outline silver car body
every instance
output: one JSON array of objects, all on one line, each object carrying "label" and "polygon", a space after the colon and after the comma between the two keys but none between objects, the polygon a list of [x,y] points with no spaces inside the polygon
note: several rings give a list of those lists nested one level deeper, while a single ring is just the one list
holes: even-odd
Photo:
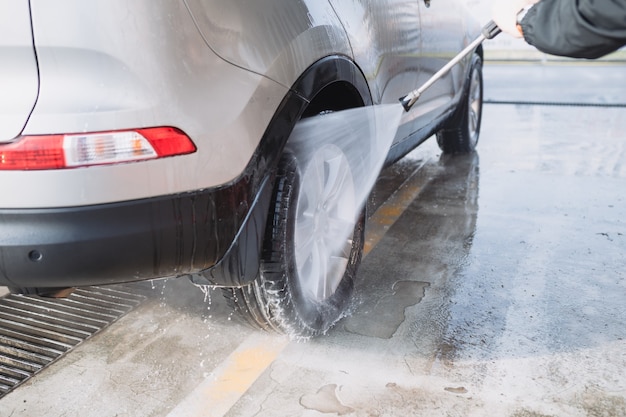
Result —
[{"label": "silver car body", "polygon": [[[369,90],[369,104],[397,102],[398,98],[423,82],[473,38],[480,29],[457,0],[383,0],[265,0],[256,2],[236,0],[93,0],[88,2],[79,0],[0,0],[0,143],[13,143],[22,136],[108,131],[171,125],[184,131],[197,147],[196,153],[131,163],[51,170],[0,170],[0,207],[1,211],[87,207],[176,195],[224,187],[240,180],[258,149],[263,136],[289,93],[309,101],[305,91],[298,91],[297,82],[318,61],[332,57],[346,59],[362,72]],[[465,60],[422,97],[418,106],[404,116],[388,160],[396,159],[417,142],[407,140],[450,114],[460,97],[468,66]],[[196,272],[212,265],[210,261],[198,266],[168,270],[166,274]],[[0,271],[0,283],[18,285],[19,278]],[[0,214],[4,231],[19,232]],[[150,274],[138,273],[125,280],[150,278]],[[0,250],[11,245],[0,238]]]}]

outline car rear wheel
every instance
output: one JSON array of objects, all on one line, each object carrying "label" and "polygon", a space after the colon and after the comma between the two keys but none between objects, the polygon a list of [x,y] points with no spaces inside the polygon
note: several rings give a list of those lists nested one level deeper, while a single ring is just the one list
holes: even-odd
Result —
[{"label": "car rear wheel", "polygon": [[464,94],[459,106],[452,117],[443,129],[436,134],[437,142],[440,148],[445,154],[460,153],[467,153],[475,150],[479,137],[482,114],[483,94],[482,60],[478,54],[474,54],[472,58],[469,75],[466,85]]},{"label": "car rear wheel", "polygon": [[360,209],[355,198],[355,183],[351,166],[344,150],[336,145],[328,143],[318,147],[308,155],[302,152],[297,155],[287,149],[281,159],[273,196],[273,204],[268,222],[259,276],[248,286],[224,290],[226,298],[239,314],[249,323],[256,327],[285,333],[296,338],[307,338],[324,333],[343,316],[350,302],[357,268],[360,262],[364,241],[365,213],[356,216]]}]

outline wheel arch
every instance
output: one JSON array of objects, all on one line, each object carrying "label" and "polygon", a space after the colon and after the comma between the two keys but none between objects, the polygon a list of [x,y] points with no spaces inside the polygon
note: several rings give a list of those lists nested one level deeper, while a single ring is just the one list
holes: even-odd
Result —
[{"label": "wheel arch", "polygon": [[368,83],[360,68],[348,57],[337,55],[323,58],[307,69],[291,89],[303,97],[308,103],[304,116],[309,115],[314,115],[317,108],[326,106],[325,110],[332,110],[337,111],[372,104],[372,98]]}]

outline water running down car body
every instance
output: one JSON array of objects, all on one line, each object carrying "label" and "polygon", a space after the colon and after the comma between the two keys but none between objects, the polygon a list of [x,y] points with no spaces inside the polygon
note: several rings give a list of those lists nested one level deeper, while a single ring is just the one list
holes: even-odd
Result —
[{"label": "water running down car body", "polygon": [[[0,86],[5,93],[0,98],[0,283],[15,292],[55,295],[62,288],[190,275],[200,283],[225,287],[228,300],[254,326],[284,331],[284,323],[296,323],[305,337],[325,332],[347,307],[362,248],[364,215],[356,219],[335,292],[307,296],[300,288],[312,279],[297,259],[309,259],[302,243],[298,207],[304,208],[313,191],[302,178],[311,160],[323,168],[335,167],[349,179],[348,149],[322,147],[303,164],[289,149],[291,133],[301,119],[352,108],[390,103],[430,77],[481,31],[462,5],[453,0],[424,3],[416,0],[291,1],[275,0],[259,3],[219,0],[140,1],[130,4],[121,0],[78,1],[0,0]],[[482,97],[482,48],[478,48],[420,98],[419,104],[403,116],[384,162],[390,164],[435,133],[444,153],[473,151],[478,138]],[[322,174],[319,179],[332,187],[332,176]]]}]

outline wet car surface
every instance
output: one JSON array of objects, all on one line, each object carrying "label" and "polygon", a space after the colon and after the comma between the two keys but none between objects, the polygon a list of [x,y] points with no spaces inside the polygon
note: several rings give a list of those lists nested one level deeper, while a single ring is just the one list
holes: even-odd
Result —
[{"label": "wet car surface", "polygon": [[[0,96],[0,283],[14,294],[60,297],[77,288],[186,276],[199,285],[219,287],[236,313],[259,328],[306,339],[325,333],[347,312],[364,244],[364,219],[356,195],[359,175],[365,156],[354,154],[357,147],[377,162],[365,171],[378,173],[382,164],[395,162],[435,133],[444,153],[473,151],[480,132],[483,48],[478,43],[468,45],[469,54],[441,77],[441,82],[426,92],[411,112],[402,113],[397,100],[431,75],[481,31],[478,23],[461,0],[441,0],[433,5],[412,0],[300,1],[271,0],[262,4],[230,0],[147,1],[132,4],[109,0],[96,5],[70,0],[53,5],[33,0],[11,8],[10,0],[0,2],[0,89],[8,93]],[[392,128],[386,145],[380,140],[376,118],[364,119],[365,134],[354,132],[344,118],[335,119],[338,128],[348,129],[344,142],[328,143],[316,136],[311,147],[300,146],[300,127],[316,116],[385,105],[396,107],[397,121],[384,120]]]},{"label": "wet car surface", "polygon": [[[383,172],[372,197],[366,247],[352,312],[327,334],[302,344],[249,329],[236,321],[218,293],[204,294],[185,280],[156,281],[144,290],[149,299],[129,314],[0,400],[0,415],[135,416],[318,416],[323,415],[378,416],[430,415],[532,417],[561,416],[626,416],[626,310],[623,303],[626,292],[626,99],[624,66],[609,65],[601,70],[547,66],[533,68],[489,65],[485,65],[486,94],[482,132],[477,155],[442,156],[433,140]],[[612,107],[496,104],[509,98],[507,80],[534,71],[534,87],[515,100],[589,103],[610,102]],[[598,95],[604,89],[614,96]]]}]

